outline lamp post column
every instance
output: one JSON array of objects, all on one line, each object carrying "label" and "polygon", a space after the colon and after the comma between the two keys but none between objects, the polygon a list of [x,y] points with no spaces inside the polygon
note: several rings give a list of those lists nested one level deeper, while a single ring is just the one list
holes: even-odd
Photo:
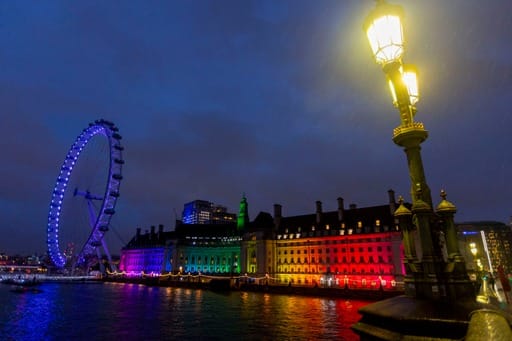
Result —
[{"label": "lamp post column", "polygon": [[406,154],[411,184],[411,197],[414,203],[417,196],[417,187],[421,188],[421,195],[420,199],[432,207],[432,201],[430,189],[426,181],[421,155],[421,149],[420,144],[427,139],[428,133],[424,128],[422,123],[416,122],[411,122],[410,126],[405,126],[401,125],[394,130],[393,141],[399,146],[403,147]]}]

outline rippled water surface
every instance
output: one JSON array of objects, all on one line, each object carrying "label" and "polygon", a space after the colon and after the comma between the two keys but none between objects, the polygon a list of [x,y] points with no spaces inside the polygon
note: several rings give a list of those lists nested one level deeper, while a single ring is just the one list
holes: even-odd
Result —
[{"label": "rippled water surface", "polygon": [[17,293],[11,291],[12,287],[4,284],[0,285],[0,340],[7,340],[198,340],[358,340],[357,336],[350,330],[350,326],[360,318],[356,310],[369,302],[334,299],[238,292],[222,294],[201,290],[150,287],[128,284],[98,283],[94,284],[42,284],[40,293],[31,292]]}]

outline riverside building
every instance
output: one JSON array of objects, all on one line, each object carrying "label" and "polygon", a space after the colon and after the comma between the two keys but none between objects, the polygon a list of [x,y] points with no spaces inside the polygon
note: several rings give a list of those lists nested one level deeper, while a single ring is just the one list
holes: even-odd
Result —
[{"label": "riverside building", "polygon": [[188,224],[177,220],[174,231],[165,232],[159,227],[158,233],[151,231],[141,236],[139,228],[136,235],[121,252],[120,270],[130,273],[181,273],[221,275],[229,276],[240,275],[280,284],[371,289],[396,287],[403,279],[401,235],[393,215],[397,205],[391,189],[388,193],[388,203],[384,205],[358,208],[355,204],[345,208],[343,198],[337,198],[338,210],[324,212],[320,201],[316,202],[316,212],[309,214],[294,216],[282,216],[282,205],[274,204],[274,215],[261,211],[253,221],[249,222],[247,202],[245,196],[241,201],[238,219],[225,224]]}]

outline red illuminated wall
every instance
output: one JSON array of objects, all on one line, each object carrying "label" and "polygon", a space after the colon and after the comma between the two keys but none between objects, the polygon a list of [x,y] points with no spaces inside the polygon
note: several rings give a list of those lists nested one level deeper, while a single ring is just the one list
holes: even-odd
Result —
[{"label": "red illuminated wall", "polygon": [[329,236],[310,238],[282,239],[278,240],[276,249],[277,259],[277,272],[275,276],[278,282],[305,285],[334,286],[354,288],[376,288],[382,286],[386,288],[396,287],[397,282],[401,282],[403,274],[401,260],[403,254],[399,232],[382,232],[384,233],[357,234],[338,236]]}]

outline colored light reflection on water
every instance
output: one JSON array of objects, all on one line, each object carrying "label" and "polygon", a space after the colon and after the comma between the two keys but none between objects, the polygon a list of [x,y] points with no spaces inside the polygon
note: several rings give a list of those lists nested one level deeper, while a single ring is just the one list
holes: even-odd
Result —
[{"label": "colored light reflection on water", "polygon": [[111,339],[142,340],[206,340],[229,340],[233,339],[256,340],[359,340],[349,327],[360,318],[356,310],[369,302],[338,299],[333,299],[240,292],[221,294],[208,291],[179,288],[161,288],[130,284],[44,284],[40,286],[41,292],[12,293],[9,285],[0,285],[0,339],[23,340],[47,340],[74,339],[100,340]]}]

